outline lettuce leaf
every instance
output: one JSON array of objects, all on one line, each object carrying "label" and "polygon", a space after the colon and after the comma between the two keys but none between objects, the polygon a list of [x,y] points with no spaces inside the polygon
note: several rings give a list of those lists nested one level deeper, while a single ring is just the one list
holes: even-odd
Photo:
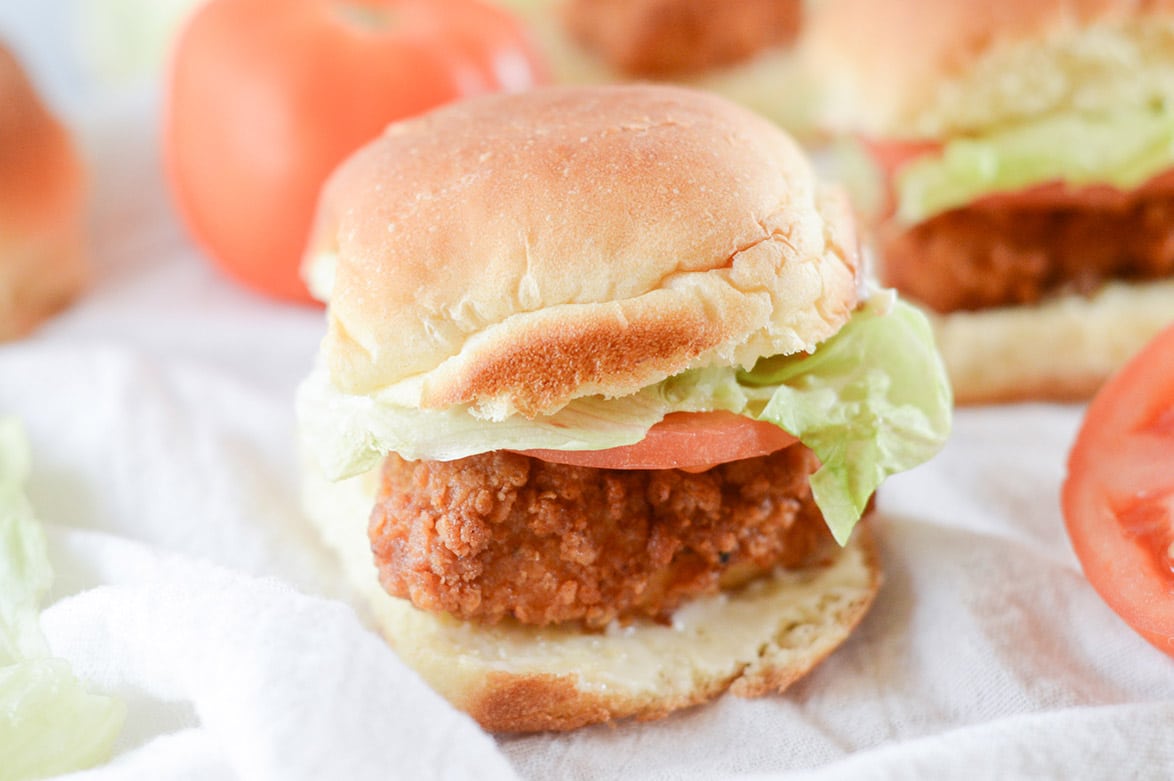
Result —
[{"label": "lettuce leaf", "polygon": [[950,433],[953,395],[925,315],[889,294],[874,295],[839,333],[810,355],[778,356],[759,361],[752,371],[741,374],[742,383],[772,387],[773,394],[758,418],[772,422],[793,434],[818,455],[822,466],[811,478],[812,492],[834,537],[844,545],[876,488],[890,475],[910,469],[935,455]]},{"label": "lettuce leaf", "polygon": [[1128,191],[1174,165],[1174,107],[1157,107],[1149,109],[1140,108],[1104,115],[1071,115],[1053,116],[996,131],[981,137],[956,139],[947,143],[940,154],[918,158],[900,170],[896,178],[899,219],[906,223],[914,223],[989,194],[1013,191],[1058,180],[1075,186],[1102,183]]},{"label": "lettuce leaf", "polygon": [[390,450],[407,459],[449,460],[497,449],[602,449],[631,444],[641,440],[649,428],[669,413],[725,410],[770,421],[795,435],[818,455],[823,465],[812,480],[814,495],[838,541],[845,542],[875,488],[887,475],[910,468],[930,458],[945,441],[950,427],[952,396],[925,317],[889,293],[877,293],[857,311],[841,331],[810,354],[763,359],[749,372],[730,367],[708,367],[684,372],[624,398],[578,398],[554,415],[532,419],[515,416],[496,422],[477,417],[466,407],[427,411],[399,406],[376,396],[350,396],[333,390],[321,366],[299,390],[299,412],[304,437],[327,477],[339,479],[374,468]]},{"label": "lettuce leaf", "polygon": [[642,439],[649,428],[670,412],[726,409],[741,413],[746,405],[745,395],[737,385],[732,368],[708,369],[686,373],[622,398],[585,397],[574,400],[555,414],[529,419],[518,415],[492,421],[475,415],[469,407],[459,406],[440,410],[409,408],[392,403],[379,396],[352,396],[334,392],[324,369],[318,368],[299,390],[298,404],[304,440],[313,443],[314,454],[325,474],[333,480],[354,475],[375,467],[386,452],[395,452],[405,459],[451,460],[498,449],[596,450],[632,444]]},{"label": "lettuce leaf", "polygon": [[87,768],[106,760],[125,719],[125,706],[119,699],[87,693],[64,660],[50,658],[48,648],[39,626],[39,602],[53,581],[45,541],[23,489],[29,473],[29,453],[22,430],[15,420],[0,418],[0,704],[0,781],[31,779]]}]

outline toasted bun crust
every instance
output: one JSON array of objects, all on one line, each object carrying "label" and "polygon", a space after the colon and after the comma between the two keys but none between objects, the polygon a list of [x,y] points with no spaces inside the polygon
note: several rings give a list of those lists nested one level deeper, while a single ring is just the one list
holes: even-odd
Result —
[{"label": "toasted bun crust", "polygon": [[846,639],[870,606],[880,582],[878,561],[865,524],[859,526],[851,544],[826,566],[775,574],[734,592],[700,600],[678,611],[671,627],[643,621],[625,629],[596,634],[565,628],[529,628],[514,624],[476,625],[420,611],[406,601],[387,596],[379,586],[365,532],[367,516],[378,484],[378,470],[338,483],[329,483],[308,465],[304,499],[311,519],[341,559],[347,575],[369,609],[373,620],[406,663],[418,671],[432,687],[492,732],[525,732],[572,729],[588,724],[630,718],[645,720],[663,717],[672,711],[712,699],[727,690],[746,698],[781,691],[816,665]]},{"label": "toasted bun crust", "polygon": [[324,352],[336,388],[355,395],[393,388],[400,402],[432,409],[467,403],[489,417],[552,412],[580,395],[623,396],[691,367],[713,363],[751,365],[759,356],[808,350],[840,329],[855,305],[858,261],[850,214],[840,193],[820,189],[806,159],[791,139],[761,117],[714,96],[679,88],[642,85],[556,88],[473,99],[388,128],[385,134],[351,157],[327,183],[308,254],[309,277],[334,267]]},{"label": "toasted bun crust", "polygon": [[1071,294],[1037,306],[1024,306],[929,316],[953,385],[957,404],[969,404],[1034,400],[1072,401],[1088,399],[1112,373],[1174,319],[1174,280],[1137,284],[1113,283],[1091,298]]},{"label": "toasted bun crust", "polygon": [[832,129],[888,138],[943,138],[1038,116],[1067,111],[1099,111],[1174,99],[1174,2],[1168,0],[964,0],[823,0],[820,13],[813,15],[805,35],[802,56],[821,83],[822,121]]},{"label": "toasted bun crust", "polygon": [[0,340],[26,335],[42,321],[65,306],[83,286],[88,276],[83,237],[84,176],[82,163],[65,129],[48,111],[10,50],[0,45]]}]

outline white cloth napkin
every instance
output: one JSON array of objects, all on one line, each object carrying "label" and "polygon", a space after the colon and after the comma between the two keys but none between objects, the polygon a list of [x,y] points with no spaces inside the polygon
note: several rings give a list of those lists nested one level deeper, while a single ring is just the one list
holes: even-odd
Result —
[{"label": "white cloth napkin", "polygon": [[1057,500],[1067,450],[1082,408],[1039,405],[963,411],[949,446],[937,460],[882,487],[876,523],[888,576],[874,609],[847,644],[785,695],[749,701],[728,697],[655,723],[586,728],[571,734],[492,739],[424,687],[365,625],[338,573],[301,514],[294,448],[292,393],[309,366],[323,328],[321,312],[269,303],[230,284],[193,249],[170,210],[158,164],[151,100],[88,111],[84,136],[94,175],[93,215],[96,285],[79,304],[29,340],[0,347],[0,411],[24,419],[33,448],[32,502],[46,525],[57,579],[42,621],[50,644],[93,688],[125,698],[130,713],[110,764],[77,774],[78,779],[636,778],[1174,778],[1174,662],[1139,639],[1105,607],[1084,579],[1066,541]]}]

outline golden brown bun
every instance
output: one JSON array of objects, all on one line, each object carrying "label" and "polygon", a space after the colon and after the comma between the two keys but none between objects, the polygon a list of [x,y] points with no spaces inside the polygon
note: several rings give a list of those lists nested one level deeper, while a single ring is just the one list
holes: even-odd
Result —
[{"label": "golden brown bun", "polygon": [[663,717],[672,711],[709,700],[728,690],[739,696],[753,697],[781,691],[821,661],[846,639],[870,606],[880,582],[878,561],[865,524],[858,526],[851,543],[827,566],[774,574],[738,591],[698,600],[675,613],[672,627],[648,622],[595,634],[567,628],[539,628],[508,624],[481,626],[418,610],[406,601],[389,596],[380,589],[365,530],[378,480],[378,470],[336,483],[327,482],[308,464],[304,505],[325,540],[339,555],[348,578],[368,606],[373,620],[401,657],[447,699],[493,732],[526,732],[573,729],[587,724],[629,718],[644,720]]},{"label": "golden brown bun", "polygon": [[0,44],[0,340],[24,336],[45,319],[68,304],[85,283],[88,275],[83,232],[84,176],[82,164],[65,129],[47,110],[16,59],[9,50]]},{"label": "golden brown bun", "polygon": [[391,388],[400,403],[435,409],[468,403],[488,417],[549,412],[585,395],[623,396],[694,366],[751,365],[760,356],[809,350],[841,328],[856,304],[858,257],[850,213],[840,192],[820,188],[808,162],[792,140],[769,122],[716,96],[676,87],[638,85],[555,88],[472,99],[397,125],[346,161],[326,185],[308,255],[309,277],[333,276],[324,353],[335,387],[355,395]]},{"label": "golden brown bun", "polygon": [[983,0],[824,0],[805,33],[802,57],[820,81],[822,121],[833,129],[889,138],[943,138],[1033,117],[1074,110],[1101,111],[1174,99],[1174,3],[1170,0]]},{"label": "golden brown bun", "polygon": [[1033,400],[1072,401],[1089,399],[1101,384],[1164,327],[1174,322],[1174,280],[1136,284],[1112,283],[1090,299],[1072,294],[1035,306],[1023,306],[929,316],[952,382],[957,404],[969,404]]}]

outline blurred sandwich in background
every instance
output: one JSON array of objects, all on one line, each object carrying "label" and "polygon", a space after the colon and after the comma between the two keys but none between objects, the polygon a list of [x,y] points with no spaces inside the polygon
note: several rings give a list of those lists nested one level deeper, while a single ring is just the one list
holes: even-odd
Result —
[{"label": "blurred sandwich in background", "polygon": [[1033,398],[1080,399],[1091,393],[1113,369],[1174,318],[1174,1],[1050,0],[975,3],[964,0],[827,0],[805,39],[804,60],[819,79],[821,121],[834,132],[852,135],[867,149],[889,195],[878,216],[876,239],[881,280],[937,314],[937,333],[961,403]]},{"label": "blurred sandwich in background", "polygon": [[806,20],[818,3],[802,0],[496,0],[519,14],[527,22],[552,65],[555,80],[566,83],[595,83],[625,81],[657,81],[679,83],[715,92],[756,111],[803,139],[811,129],[811,94],[794,55]]}]

